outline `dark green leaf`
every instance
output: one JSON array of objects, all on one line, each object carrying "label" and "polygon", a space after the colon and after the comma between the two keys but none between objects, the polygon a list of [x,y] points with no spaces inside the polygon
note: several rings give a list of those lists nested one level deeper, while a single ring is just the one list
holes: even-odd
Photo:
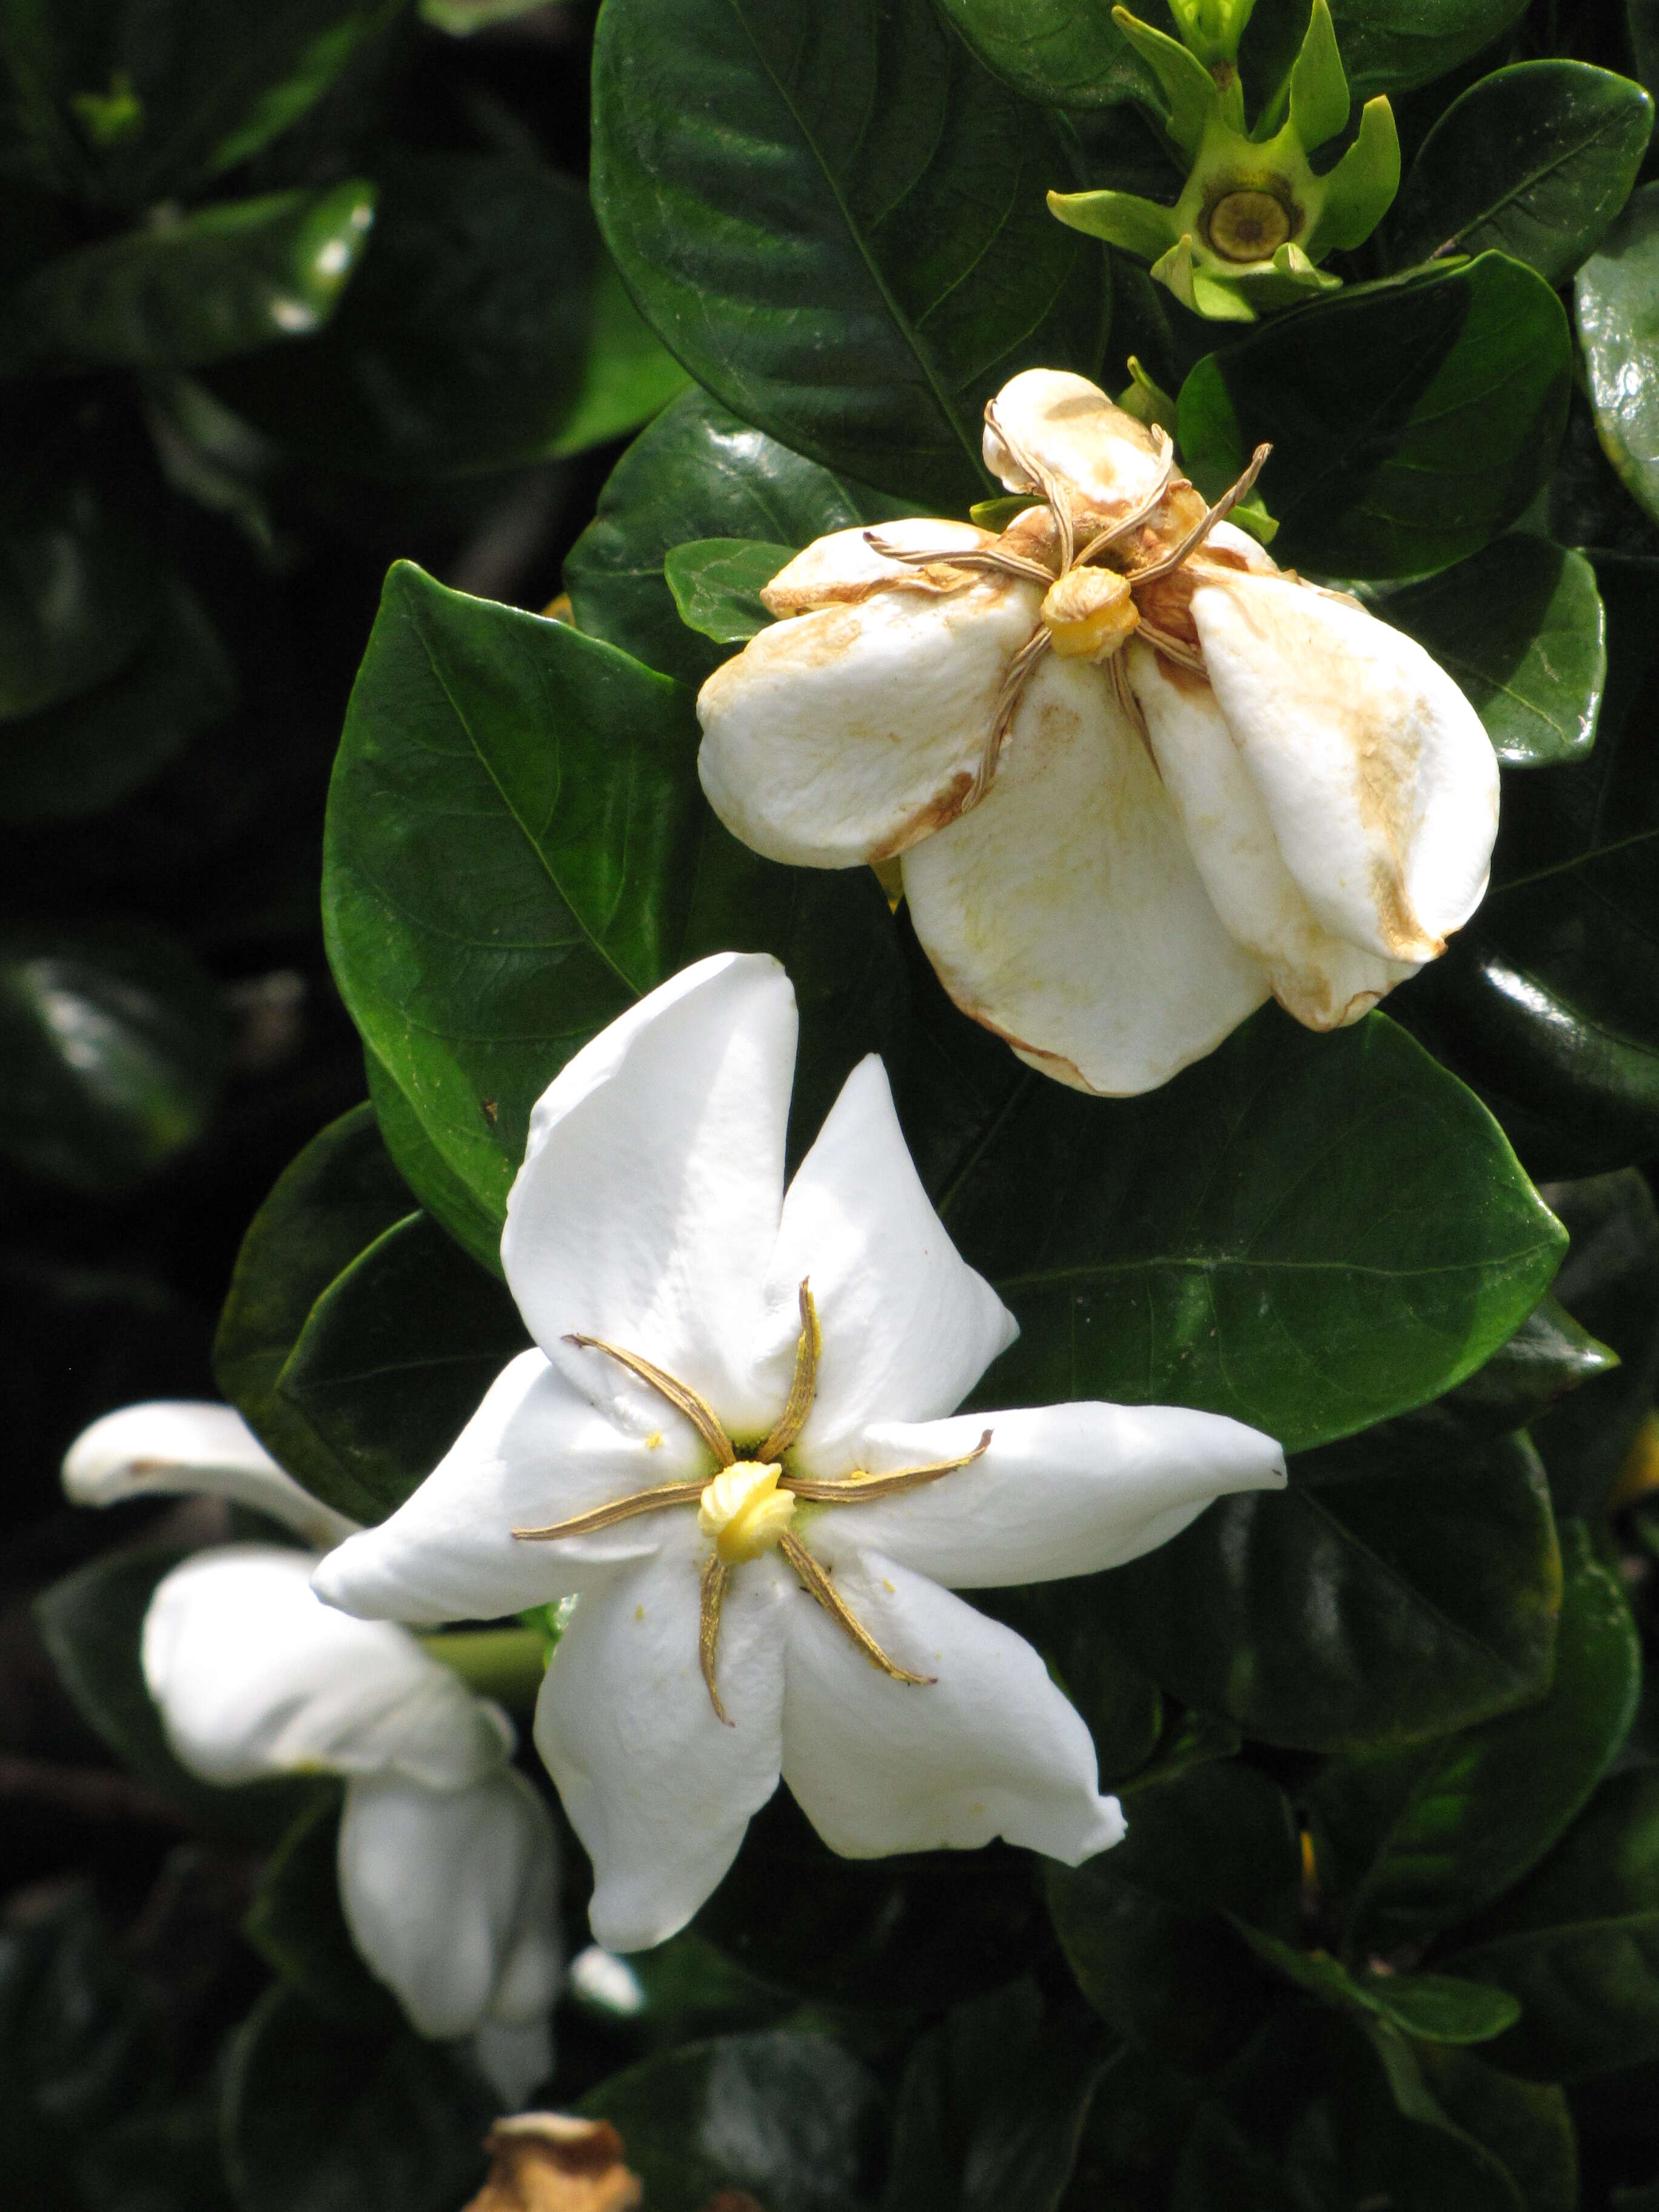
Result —
[{"label": "dark green leaf", "polygon": [[[1443,76],[1491,44],[1524,12],[1525,0],[1333,0],[1332,15],[1352,98],[1361,101],[1379,93],[1397,94]],[[1293,20],[1303,21],[1298,8]]]},{"label": "dark green leaf", "polygon": [[406,2030],[389,2037],[330,2025],[296,1993],[279,1986],[265,1993],[231,2046],[223,2109],[226,2163],[241,2212],[453,2212],[483,2180],[482,2137],[495,2108],[489,2093],[447,2051]]},{"label": "dark green leaf", "polygon": [[88,486],[73,483],[43,489],[13,484],[13,510],[0,525],[0,722],[37,714],[103,684],[133,659],[156,623],[160,609],[155,562],[131,526],[106,512]]},{"label": "dark green leaf", "polygon": [[1180,447],[1196,483],[1213,498],[1239,475],[1260,441],[1275,447],[1261,479],[1261,494],[1281,526],[1273,550],[1281,563],[1344,577],[1411,576],[1445,567],[1475,552],[1516,520],[1547,478],[1565,421],[1572,349],[1562,305],[1540,277],[1501,254],[1484,253],[1468,265],[1407,280],[1353,289],[1277,320],[1194,368],[1180,392]]},{"label": "dark green leaf", "polygon": [[793,556],[791,548],[767,543],[732,538],[697,539],[672,549],[665,562],[665,576],[684,623],[721,644],[745,641],[773,620],[758,595]]},{"label": "dark green leaf", "polygon": [[387,1989],[374,1978],[356,1950],[342,1911],[337,1880],[337,1844],[341,1808],[338,1790],[320,1790],[313,1804],[300,1814],[265,1863],[243,1927],[249,1940],[277,1974],[318,2012],[340,2024],[395,2033],[402,2022],[398,2003]]},{"label": "dark green leaf", "polygon": [[1004,1405],[1084,1398],[1193,1404],[1244,1419],[1297,1451],[1432,1397],[1474,1370],[1517,1328],[1552,1278],[1565,1242],[1483,1109],[1382,1015],[1328,1036],[1315,1036],[1270,1009],[1153,1096],[1120,1103],[1087,1099],[1029,1074],[940,1196],[941,1211],[963,1254],[994,1281],[1021,1321],[1022,1338],[993,1372],[991,1394]]},{"label": "dark green leaf", "polygon": [[1315,1785],[1313,1811],[1322,1880],[1348,1891],[1347,1917],[1352,1949],[1383,1951],[1464,1921],[1517,1881],[1543,1856],[1580,1810],[1618,1751],[1633,1718],[1641,1673],[1639,1641],[1618,1579],[1595,1557],[1584,1524],[1569,1521],[1562,1529],[1564,1587],[1553,1677],[1545,1698],[1469,1732],[1404,1751],[1375,1753],[1328,1766]]},{"label": "dark green leaf", "polygon": [[1601,1513],[1659,1383],[1659,1218],[1650,1188],[1638,1170],[1547,1187],[1572,1241],[1557,1284],[1578,1313],[1604,1334],[1621,1364],[1594,1383],[1578,1403],[1562,1403],[1536,1422],[1535,1437],[1559,1510],[1593,1516]]},{"label": "dark green leaf", "polygon": [[1295,1924],[1299,1848],[1289,1806],[1277,1789],[1250,1768],[1231,1763],[1208,1765],[1135,1794],[1124,1842],[1073,1869],[1050,1863],[1047,1870],[1049,1910],[1069,1964],[1089,2002],[1119,2034],[1186,2069],[1206,2068],[1231,2055],[1261,2014],[1267,1978],[1229,1916],[1287,1930]]},{"label": "dark green leaf", "polygon": [[[1135,99],[1162,106],[1156,82],[1119,31],[1103,0],[941,0],[943,13],[987,68],[1022,96],[1044,106],[1089,109]],[[1141,11],[1161,16],[1164,11],[1155,7]]]},{"label": "dark green leaf", "polygon": [[1425,2042],[1458,2045],[1490,2041],[1515,2023],[1520,2008],[1510,1993],[1446,1974],[1352,1973],[1337,1960],[1323,1950],[1309,1951],[1241,1923],[1238,1929],[1256,1955],[1289,1982],[1323,2005],[1361,2018],[1372,2017]]},{"label": "dark green leaf", "polygon": [[239,363],[215,380],[232,405],[304,459],[353,475],[396,479],[507,467],[553,457],[633,430],[678,392],[684,378],[631,308],[599,243],[585,191],[573,179],[530,161],[499,156],[399,152],[378,165],[380,198],[370,251],[326,332],[313,344]]},{"label": "dark green leaf", "polygon": [[216,994],[182,943],[135,927],[76,929],[17,929],[0,937],[0,1149],[27,1169],[94,1194],[125,1194],[169,1164],[198,1141],[217,1105],[227,1044]]},{"label": "dark green leaf", "polygon": [[1431,580],[1381,597],[1376,609],[1383,619],[1418,639],[1455,678],[1480,714],[1502,763],[1510,767],[1549,766],[1580,757],[1593,743],[1606,674],[1606,619],[1592,567],[1583,556],[1536,537],[1516,532]]},{"label": "dark green leaf", "polygon": [[1089,1585],[1063,1579],[1028,1588],[975,1593],[975,1606],[1014,1628],[1041,1653],[1052,1675],[1087,1723],[1094,1741],[1103,1789],[1109,1787],[1141,1770],[1159,1748],[1164,1720],[1163,1702],[1157,1686],[1099,1638]]},{"label": "dark green leaf", "polygon": [[325,919],[337,981],[369,1048],[404,1096],[442,1163],[499,1225],[535,1100],[574,1049],[644,992],[706,951],[769,948],[789,969],[802,1010],[803,1039],[792,1128],[811,1137],[853,1061],[884,1041],[902,987],[890,915],[872,876],[793,872],[757,860],[715,824],[696,787],[696,726],[689,692],[573,628],[449,592],[403,564],[393,570],[352,702],[331,796],[325,851]]},{"label": "dark green leaf", "polygon": [[1553,286],[1564,283],[1596,246],[1629,195],[1652,130],[1653,104],[1639,85],[1611,72],[1574,61],[1538,60],[1502,69],[1481,79],[1447,108],[1420,149],[1392,213],[1390,244],[1397,263],[1420,261],[1437,254],[1499,250],[1534,268]]},{"label": "dark green leaf", "polygon": [[173,1547],[112,1553],[54,1583],[36,1600],[34,1619],[61,1681],[83,1717],[114,1753],[137,1774],[176,1802],[195,1826],[262,1844],[273,1844],[313,1800],[315,1782],[283,1779],[232,1788],[210,1786],[193,1777],[173,1757],[144,1682],[140,1660],[141,1629],[156,1585],[187,1554]]},{"label": "dark green leaf", "polygon": [[190,187],[240,162],[297,121],[337,77],[366,40],[398,12],[402,0],[271,0],[252,15],[212,0],[19,0],[0,13],[0,59],[9,80],[12,124],[27,143],[25,159],[33,173],[77,196],[137,207]]},{"label": "dark green leaf", "polygon": [[1291,2181],[1279,2162],[1256,2148],[1218,2107],[1202,2108],[1184,2143],[1170,2203],[1170,2212],[1212,2212],[1224,2204],[1230,2212],[1302,2212]]},{"label": "dark green leaf", "polygon": [[1424,2045],[1413,2052],[1431,2094],[1453,2123],[1499,2159],[1517,2186],[1525,2212],[1577,2212],[1579,2203],[1577,2146],[1567,2098],[1559,2085],[1540,2086],[1521,2081],[1467,2050]]},{"label": "dark green leaf", "polygon": [[738,420],[705,392],[693,389],[669,405],[623,454],[600,496],[597,515],[568,557],[565,574],[577,623],[586,633],[622,647],[654,668],[696,685],[725,657],[684,628],[665,577],[665,556],[688,538],[729,537],[776,542],[799,550],[821,534],[895,519],[904,512],[902,503],[841,478]]},{"label": "dark green leaf", "polygon": [[1631,371],[1650,362],[1659,347],[1659,185],[1650,184],[1634,193],[1601,247],[1580,270],[1574,289],[1577,323],[1601,445],[1627,490],[1651,517],[1659,518],[1659,401],[1650,376]]},{"label": "dark green leaf", "polygon": [[595,46],[593,187],[600,222],[631,289],[659,334],[705,386],[745,418],[830,466],[948,508],[965,506],[989,488],[979,459],[983,403],[1015,372],[1033,365],[1094,369],[1104,339],[1104,257],[1048,215],[1044,193],[1065,172],[1064,155],[1047,120],[989,77],[922,0],[606,0]]},{"label": "dark green leaf", "polygon": [[21,825],[80,816],[107,808],[147,783],[198,733],[224,719],[236,702],[236,675],[226,652],[195,596],[174,579],[167,579],[156,628],[126,665],[95,688],[33,715],[0,723],[0,821]]},{"label": "dark green leaf", "polygon": [[1195,1706],[1228,1715],[1249,1735],[1272,1742],[1330,1751],[1407,1742],[1461,1727],[1540,1697],[1547,1687],[1562,1583],[1547,1486],[1535,1454],[1519,1439],[1490,1448],[1457,1469],[1439,1468],[1327,1486],[1224,1498],[1161,1550],[1091,1582],[1101,1630],[1168,1691]]},{"label": "dark green leaf", "polygon": [[1647,561],[1601,559],[1596,571],[1607,611],[1609,678],[1595,746],[1588,757],[1544,776],[1506,777],[1492,890],[1471,924],[1455,939],[1447,954],[1390,1001],[1402,1019],[1488,1100],[1536,1173],[1578,1175],[1649,1157],[1659,1144],[1659,897],[1652,856],[1659,833],[1659,749],[1653,744],[1655,684],[1659,672],[1659,567]]},{"label": "dark green leaf", "polygon": [[651,2212],[703,2212],[716,2192],[749,2191],[772,2212],[860,2212],[880,2107],[875,2083],[865,2069],[837,2044],[821,2035],[777,2031],[687,2045],[613,2077],[581,2100],[580,2112],[613,2123],[623,2137],[629,2166],[640,2177]]},{"label": "dark green leaf", "polygon": [[368,1245],[411,1212],[409,1191],[380,1139],[372,1107],[356,1108],[321,1132],[285,1170],[251,1224],[237,1259],[213,1350],[216,1380],[275,1456],[303,1484],[355,1518],[378,1518],[376,1498],[295,1405],[277,1394],[278,1381],[318,1300]]},{"label": "dark green leaf", "polygon": [[1507,2067],[1532,2078],[1575,2080],[1659,2058],[1659,1770],[1649,1767],[1622,1773],[1606,1783],[1549,1858],[1476,1931],[1476,1942],[1445,1962],[1452,1970],[1508,1987],[1522,2002],[1524,2018],[1493,2054]]},{"label": "dark green leaf", "polygon": [[464,1180],[450,1169],[425,1132],[420,1118],[394,1080],[371,1053],[365,1051],[365,1066],[370,1094],[386,1147],[410,1189],[417,1193],[426,1210],[481,1264],[499,1275],[501,1272],[500,1251],[501,1228],[498,1214],[480,1203]]},{"label": "dark green leaf", "polygon": [[423,1214],[415,1213],[382,1233],[319,1296],[279,1377],[276,1395],[323,1440],[350,1475],[349,1496],[372,1498],[377,1520],[402,1503],[446,1453],[504,1366],[530,1342],[504,1283],[481,1267]]}]

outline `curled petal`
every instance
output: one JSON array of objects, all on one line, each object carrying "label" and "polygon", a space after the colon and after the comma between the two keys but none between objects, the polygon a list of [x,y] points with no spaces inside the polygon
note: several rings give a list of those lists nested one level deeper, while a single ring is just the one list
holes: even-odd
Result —
[{"label": "curled petal", "polygon": [[607,1340],[641,1356],[702,1395],[729,1423],[766,1422],[740,1362],[760,1328],[762,1280],[776,1233],[782,1199],[784,1146],[798,1027],[793,991],[781,966],[768,955],[722,954],[696,963],[649,994],[573,1057],[533,1109],[525,1160],[511,1191],[501,1255],[507,1282],[536,1341],[582,1394],[634,1431],[645,1436],[683,1419],[616,1362],[565,1341],[573,1333]]},{"label": "curled petal", "polygon": [[791,1601],[783,1717],[783,1776],[803,1809],[831,1849],[857,1857],[945,1848],[975,1848],[998,1836],[1073,1865],[1121,1839],[1123,1822],[1116,1801],[1099,1796],[1097,1758],[1088,1729],[1024,1640],[912,1570],[868,1550],[837,1566],[835,1585],[856,1617],[896,1664],[933,1679],[921,1685],[897,1680],[873,1668],[842,1627],[803,1590]]},{"label": "curled petal", "polygon": [[1117,1096],[1151,1090],[1217,1045],[1269,994],[1266,973],[1223,928],[1186,847],[1178,819],[1139,732],[1116,700],[1107,673],[1085,664],[1050,659],[1041,665],[1020,703],[988,795],[970,814],[904,857],[904,884],[918,936],[952,997],[963,1010],[1006,1037],[1024,1060],[1076,1088]]},{"label": "curled petal", "polygon": [[915,518],[888,522],[873,530],[858,526],[817,538],[783,568],[761,592],[762,601],[775,617],[791,617],[830,605],[856,604],[889,587],[935,593],[968,579],[964,571],[948,571],[937,577],[877,550],[878,545],[915,553],[938,548],[974,552],[994,542],[992,533],[961,521]]},{"label": "curled petal", "polygon": [[557,1993],[562,1967],[554,1837],[548,1811],[528,1780],[509,1768],[470,1789],[437,1792],[393,1777],[357,1778],[348,1785],[337,1849],[341,1903],[353,1940],[373,1972],[394,1991],[413,2025],[425,2036],[448,2039],[471,2034],[489,2021],[521,2028],[544,2021]]},{"label": "curled petal", "polygon": [[721,1612],[716,1664],[719,1691],[729,1722],[718,1718],[698,1667],[701,1552],[692,1516],[674,1516],[674,1533],[656,1559],[620,1571],[582,1594],[554,1654],[537,1708],[535,1741],[595,1871],[590,1922],[597,1942],[623,1953],[659,1944],[684,1926],[720,1882],[736,1855],[750,1817],[775,1792],[781,1759],[783,1567],[773,1553],[732,1576]]},{"label": "curled petal", "polygon": [[1330,933],[1317,918],[1281,860],[1267,809],[1206,678],[1162,659],[1145,646],[1133,645],[1127,663],[1131,681],[1146,719],[1154,757],[1212,902],[1231,936],[1265,967],[1274,994],[1297,1019],[1316,1030],[1330,1030],[1358,1018],[1420,963],[1388,961]]},{"label": "curled petal", "polygon": [[846,605],[826,605],[761,632],[708,679],[697,700],[703,735],[698,772],[711,805],[732,834],[768,857],[795,865],[839,867],[899,854],[959,814],[972,795],[1008,664],[1032,632],[1043,592],[1036,583],[991,574],[942,594],[915,589],[910,580]]},{"label": "curled petal", "polygon": [[1185,1408],[1081,1403],[973,1414],[920,1424],[881,1421],[865,1437],[861,1462],[871,1472],[945,1462],[967,1453],[988,1428],[992,1440],[983,1455],[939,1481],[865,1506],[837,1504],[812,1524],[814,1547],[840,1571],[865,1550],[879,1553],[952,1588],[998,1587],[1094,1573],[1123,1564],[1171,1539],[1218,1496],[1249,1489],[1283,1487],[1285,1456],[1274,1440],[1234,1419]]},{"label": "curled petal", "polygon": [[996,395],[994,426],[988,421],[983,444],[985,464],[1012,492],[1037,492],[1044,488],[1024,464],[1034,461],[1067,492],[1076,512],[1103,525],[1134,511],[1154,495],[1167,472],[1166,453],[1146,428],[1114,404],[1097,386],[1071,373],[1034,368],[1017,375]]},{"label": "curled petal", "polygon": [[349,1540],[319,1563],[313,1585],[329,1605],[365,1618],[420,1623],[493,1617],[560,1598],[617,1565],[650,1557],[663,1539],[662,1516],[648,1513],[589,1535],[541,1543],[516,1540],[514,1528],[544,1527],[622,1498],[705,1472],[707,1461],[690,1428],[659,1403],[658,1426],[641,1434],[619,1429],[533,1349],[510,1362],[437,1468],[387,1520]]},{"label": "curled petal", "polygon": [[145,1680],[176,1756],[194,1773],[210,1783],[234,1784],[296,1771],[398,1775],[437,1790],[461,1789],[499,1770],[513,1742],[511,1724],[497,1708],[473,1696],[453,1671],[426,1654],[412,1637],[390,1623],[355,1620],[322,1603],[311,1589],[312,1555],[275,1547],[247,1546],[204,1551],[173,1571],[157,1587],[144,1622],[141,1653]]},{"label": "curled petal", "polygon": [[216,1496],[256,1509],[314,1544],[330,1546],[352,1532],[358,1524],[312,1498],[267,1453],[239,1413],[227,1405],[198,1401],[152,1401],[123,1407],[96,1420],[75,1440],[63,1463],[64,1492],[77,1504],[103,1507],[143,1494],[203,1494]]},{"label": "curled petal", "polygon": [[1496,757],[1480,720],[1457,686],[1420,646],[1354,604],[1287,579],[1211,571],[1193,594],[1192,612],[1217,700],[1264,804],[1282,860],[1319,921],[1335,935],[1388,961],[1416,963],[1435,957],[1484,896],[1497,823],[1498,786]]}]

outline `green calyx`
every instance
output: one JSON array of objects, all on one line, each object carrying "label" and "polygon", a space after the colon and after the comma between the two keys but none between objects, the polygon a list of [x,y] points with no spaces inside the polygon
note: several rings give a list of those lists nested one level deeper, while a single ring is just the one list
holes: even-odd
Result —
[{"label": "green calyx", "polygon": [[1243,90],[1233,58],[1252,0],[1184,0],[1175,10],[1185,45],[1140,22],[1121,6],[1113,10],[1119,28],[1154,73],[1168,104],[1164,129],[1190,166],[1186,186],[1172,207],[1112,190],[1048,195],[1049,208],[1060,221],[1149,262],[1152,274],[1194,311],[1210,319],[1246,321],[1340,283],[1316,265],[1330,251],[1357,246],[1369,235],[1395,196],[1401,169],[1398,140],[1389,101],[1381,96],[1365,104],[1354,143],[1324,175],[1316,174],[1308,155],[1345,128],[1352,105],[1327,1],[1314,0],[1310,26],[1291,76],[1287,114],[1278,132],[1258,142],[1245,132]]}]

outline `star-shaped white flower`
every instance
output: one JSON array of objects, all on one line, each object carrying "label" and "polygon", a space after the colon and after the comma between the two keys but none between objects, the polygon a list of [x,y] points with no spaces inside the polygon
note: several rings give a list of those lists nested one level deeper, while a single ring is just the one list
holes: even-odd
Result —
[{"label": "star-shaped white flower", "polygon": [[679,1929],[718,1884],[781,1775],[829,1844],[852,1856],[980,1844],[998,1835],[1074,1864],[1120,1838],[1119,1808],[1100,1794],[1091,1736],[1029,1644],[950,1592],[1097,1571],[1165,1541],[1221,1492],[1283,1482],[1279,1448],[1239,1423],[1190,1411],[1085,1404],[949,1418],[1018,1327],[993,1291],[957,1255],[915,1174],[878,1060],[856,1068],[785,1194],[784,1144],[798,1026],[792,987],[769,957],[725,955],[699,963],[656,991],[576,1055],[538,1103],[501,1247],[507,1278],[538,1347],[512,1361],[445,1460],[397,1514],[331,1553],[315,1578],[328,1600],[361,1614],[422,1621],[488,1617],[575,1595],[538,1706],[536,1740],[595,1868],[592,1932],[615,1951],[649,1947]]},{"label": "star-shaped white flower", "polygon": [[1131,418],[1082,377],[1035,369],[1013,379],[988,410],[985,460],[1012,491],[1037,499],[1000,535],[964,523],[915,520],[820,538],[783,569],[761,595],[779,620],[714,672],[700,693],[702,783],[717,814],[757,851],[795,865],[836,867],[902,856],[904,891],[920,940],[956,1002],[1044,1072],[1081,1089],[1125,1095],[1152,1088],[1212,1048],[1270,994],[1316,1030],[1350,1023],[1441,951],[1485,893],[1499,793],[1494,750],[1462,691],[1422,647],[1347,596],[1304,583],[1224,519],[1268,450],[1214,509],[1175,472],[1170,440]]}]

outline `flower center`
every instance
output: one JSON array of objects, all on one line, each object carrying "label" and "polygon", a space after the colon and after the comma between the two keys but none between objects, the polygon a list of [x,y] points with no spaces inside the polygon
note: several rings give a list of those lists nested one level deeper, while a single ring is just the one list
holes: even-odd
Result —
[{"label": "flower center", "polygon": [[1209,240],[1214,251],[1230,261],[1246,263],[1269,258],[1290,236],[1291,224],[1290,213],[1278,196],[1264,189],[1247,188],[1227,193],[1212,210],[1208,222]]},{"label": "flower center", "polygon": [[699,1501],[698,1524],[701,1534],[713,1540],[720,1559],[728,1566],[753,1560],[780,1544],[795,1512],[795,1496],[777,1487],[782,1470],[781,1463],[739,1461],[720,1472],[703,1489]]}]

